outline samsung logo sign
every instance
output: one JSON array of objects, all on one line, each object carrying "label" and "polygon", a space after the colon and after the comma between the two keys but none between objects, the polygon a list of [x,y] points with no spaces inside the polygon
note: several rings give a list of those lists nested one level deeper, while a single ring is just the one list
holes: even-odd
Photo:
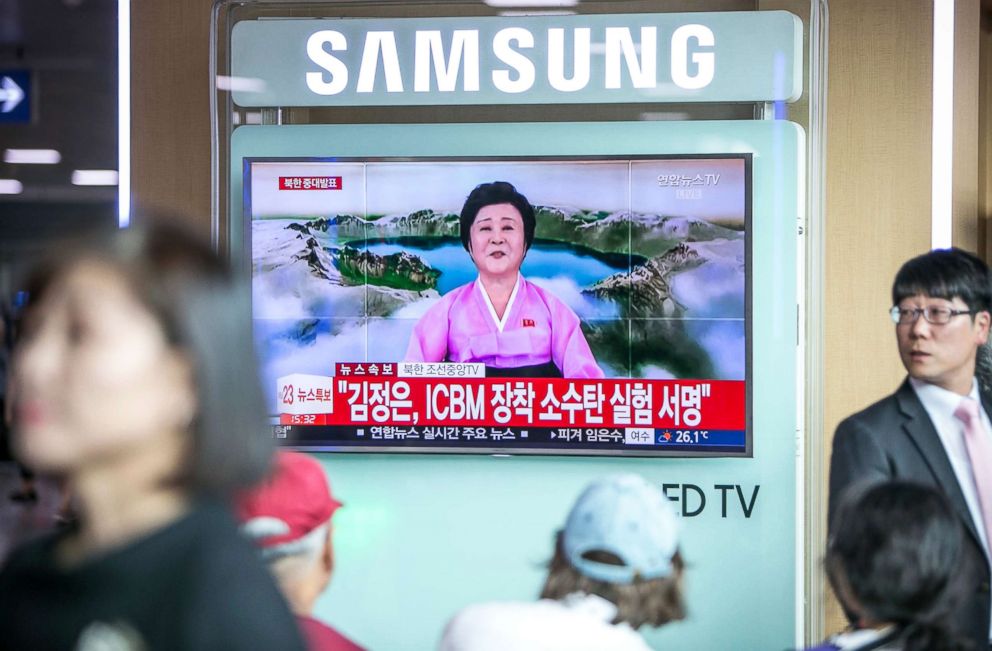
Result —
[{"label": "samsung logo sign", "polygon": [[638,14],[508,17],[377,19],[288,19],[244,21],[234,25],[231,42],[231,75],[253,81],[250,89],[232,90],[236,104],[244,106],[312,106],[450,104],[751,101],[797,100],[801,92],[802,23],[787,11],[674,14]]},{"label": "samsung logo sign", "polygon": [[[543,56],[535,57],[536,38],[532,30],[521,27],[499,29],[485,45],[491,54],[492,69],[484,69],[482,64],[480,31],[472,29],[452,30],[449,42],[445,43],[440,30],[415,30],[412,51],[400,51],[395,31],[368,31],[360,44],[350,44],[345,34],[334,30],[320,30],[308,36],[306,48],[308,57],[320,70],[305,73],[307,87],[318,95],[336,95],[346,90],[352,82],[356,93],[373,93],[376,89],[377,72],[381,69],[387,93],[479,91],[481,75],[488,75],[494,88],[508,94],[524,93],[533,88],[539,74],[543,75],[552,89],[564,93],[582,91],[594,82],[606,89],[622,89],[625,73],[634,89],[653,89],[657,87],[659,62],[667,66],[673,83],[681,89],[700,90],[712,82],[715,70],[715,38],[712,30],[700,23],[679,26],[671,35],[664,53],[659,51],[658,27],[642,26],[636,38],[629,27],[607,27],[598,37],[603,40],[594,44],[592,28],[575,28],[568,31],[566,47],[566,28],[549,28],[542,34]],[[353,72],[336,53],[347,52],[350,47],[361,46],[360,66]],[[593,81],[591,71],[594,51],[604,57],[603,76]],[[404,76],[400,58],[413,61],[412,69]],[[544,64],[539,72],[535,58]]]}]

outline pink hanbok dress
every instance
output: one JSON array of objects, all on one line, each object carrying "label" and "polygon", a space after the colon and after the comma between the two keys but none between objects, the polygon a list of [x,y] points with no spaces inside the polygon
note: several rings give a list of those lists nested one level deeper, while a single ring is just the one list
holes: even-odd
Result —
[{"label": "pink hanbok dress", "polygon": [[581,330],[579,317],[557,297],[519,276],[502,319],[498,317],[479,279],[449,291],[421,317],[414,329],[405,357],[406,362],[470,362],[486,364],[487,376],[601,378],[605,375],[596,362]]}]

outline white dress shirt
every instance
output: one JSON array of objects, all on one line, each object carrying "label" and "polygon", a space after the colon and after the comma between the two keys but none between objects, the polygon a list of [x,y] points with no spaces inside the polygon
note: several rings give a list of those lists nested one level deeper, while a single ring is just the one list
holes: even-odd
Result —
[{"label": "white dress shirt", "polygon": [[[962,492],[988,561],[992,567],[985,525],[982,516],[971,463],[964,440],[964,423],[953,415],[963,399],[961,395],[921,380],[910,378],[910,383],[924,407],[937,432]],[[984,408],[980,408],[979,413],[987,436],[992,436],[992,424]],[[972,388],[968,397],[981,404],[977,381],[973,380]],[[989,639],[992,640],[992,625],[990,625]]]},{"label": "white dress shirt", "polygon": [[[889,625],[881,629],[866,629],[844,632],[838,634],[830,638],[828,642],[838,647],[839,651],[845,651],[855,649],[859,649],[869,644],[877,641],[891,634],[894,630],[894,626]],[[876,651],[899,651],[902,647],[901,643],[896,641],[892,642],[876,648]]]}]

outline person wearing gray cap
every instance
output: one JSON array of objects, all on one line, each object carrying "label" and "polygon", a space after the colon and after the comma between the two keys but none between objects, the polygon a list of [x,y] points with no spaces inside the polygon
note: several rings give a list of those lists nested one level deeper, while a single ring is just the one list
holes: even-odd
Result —
[{"label": "person wearing gray cap", "polygon": [[656,627],[686,618],[682,589],[684,565],[679,549],[679,524],[673,507],[660,489],[635,474],[606,477],[587,486],[571,509],[564,528],[557,535],[556,547],[540,600],[533,602],[500,602],[467,606],[448,623],[439,646],[439,651],[570,650],[648,651],[649,647],[636,630],[645,625]]}]

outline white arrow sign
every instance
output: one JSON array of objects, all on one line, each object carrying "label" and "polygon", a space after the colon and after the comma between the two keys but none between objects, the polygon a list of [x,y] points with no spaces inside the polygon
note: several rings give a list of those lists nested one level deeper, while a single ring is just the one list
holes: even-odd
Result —
[{"label": "white arrow sign", "polygon": [[0,106],[0,112],[5,113],[11,112],[24,98],[24,92],[16,82],[9,77],[5,76],[0,79],[0,102],[2,102],[2,106]]}]

